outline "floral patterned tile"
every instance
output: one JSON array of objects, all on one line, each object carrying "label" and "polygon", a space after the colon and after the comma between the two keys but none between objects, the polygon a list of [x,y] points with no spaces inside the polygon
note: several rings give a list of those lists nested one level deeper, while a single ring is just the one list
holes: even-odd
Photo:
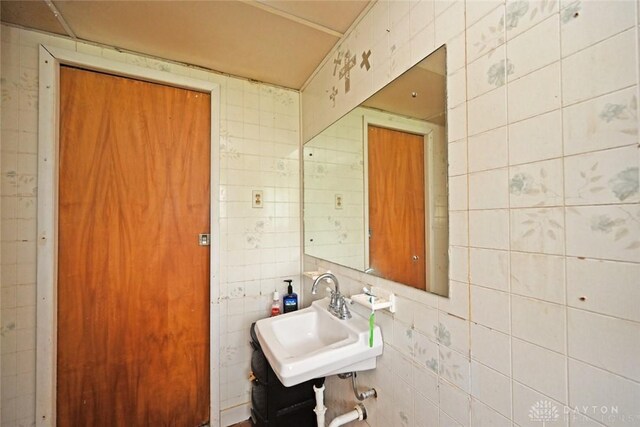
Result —
[{"label": "floral patterned tile", "polygon": [[439,368],[440,376],[467,392],[470,390],[470,359],[462,354],[456,351],[442,345],[439,345]]},{"label": "floral patterned tile", "polygon": [[633,146],[623,148],[569,157],[565,158],[566,205],[578,205],[616,203],[635,203],[640,202],[638,148]]},{"label": "floral patterned tile", "polygon": [[469,321],[448,314],[440,313],[440,320],[437,327],[433,327],[439,343],[451,348],[464,354],[468,354],[469,352],[470,326]]},{"label": "floral patterned tile", "polygon": [[414,336],[415,332],[411,326],[400,321],[396,319],[394,320],[393,335],[394,333],[393,342],[394,346],[403,354],[409,356],[413,356],[414,348]]},{"label": "floral patterned tile", "polygon": [[544,21],[517,37],[512,39],[507,42],[507,50],[509,53],[509,59],[512,66],[512,71],[509,76],[510,81],[516,79],[556,61],[560,59],[560,47],[559,20],[557,14],[549,17]]},{"label": "floral patterned tile", "polygon": [[[438,401],[438,392],[437,385],[438,381],[437,372],[425,367],[423,367],[416,363],[414,363],[413,368],[414,384],[417,392],[434,401]],[[437,348],[434,346],[436,348],[435,357],[437,357]]]},{"label": "floral patterned tile", "polygon": [[438,345],[427,336],[419,332],[415,331],[414,333],[414,337],[413,360],[416,365],[429,370],[435,373],[439,372],[438,355]]},{"label": "floral patterned tile", "polygon": [[505,43],[505,8],[501,6],[497,8],[476,23],[467,30],[467,61],[471,62],[483,55],[488,54],[490,57],[495,48]]},{"label": "floral patterned tile", "polygon": [[508,74],[513,74],[513,65],[506,60],[506,52],[504,44],[468,65],[467,70],[467,95],[469,99],[474,98],[490,90],[504,85]]},{"label": "floral patterned tile", "polygon": [[511,207],[561,206],[563,201],[563,192],[562,185],[563,181],[562,172],[562,159],[552,160],[528,164],[510,168],[510,179],[509,183],[510,201]]},{"label": "floral patterned tile", "polygon": [[563,125],[565,155],[581,153],[602,149],[637,144],[638,134],[638,126],[637,115],[638,103],[636,94],[637,86],[626,89],[566,108],[563,112]]},{"label": "floral patterned tile", "polygon": [[[437,339],[434,333],[434,329],[437,324],[438,320],[438,310],[436,309],[421,305],[416,305],[416,309],[414,311],[414,329],[419,332],[433,340]],[[416,340],[418,339],[416,335]]]},{"label": "floral patterned tile", "polygon": [[37,182],[37,177],[34,175],[22,174],[18,174],[16,178],[17,190],[17,195],[21,197],[33,197],[37,196],[37,189],[38,191]]},{"label": "floral patterned tile", "polygon": [[640,262],[640,204],[632,205],[618,205],[596,206],[572,207],[566,208],[567,238],[567,255],[573,256],[626,261]]},{"label": "floral patterned tile", "polygon": [[510,217],[511,223],[511,249],[520,251],[562,255],[564,252],[564,217],[562,208],[541,208],[537,209],[512,209]]},{"label": "floral patterned tile", "polygon": [[509,40],[517,36],[558,11],[558,0],[507,0],[506,4],[505,23],[506,33]]}]

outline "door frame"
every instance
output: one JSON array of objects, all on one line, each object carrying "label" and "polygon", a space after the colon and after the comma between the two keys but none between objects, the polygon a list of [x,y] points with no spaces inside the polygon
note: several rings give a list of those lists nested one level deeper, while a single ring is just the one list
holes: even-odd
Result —
[{"label": "door frame", "polygon": [[113,61],[100,57],[54,47],[40,45],[39,52],[38,180],[37,237],[36,377],[36,427],[53,427],[56,423],[57,289],[58,239],[57,231],[58,203],[59,95],[59,65],[71,65],[94,71],[208,93],[211,97],[211,116],[210,231],[211,235],[210,256],[210,322],[209,326],[210,352],[210,426],[218,426],[220,422],[220,384],[218,380],[220,369],[219,349],[220,345],[220,307],[219,303],[220,239],[219,211],[220,161],[219,147],[220,143],[220,86],[216,83],[180,76],[166,72]]},{"label": "door frame", "polygon": [[[430,221],[431,217],[427,215],[433,210],[433,204],[430,200],[429,193],[429,183],[431,181],[432,168],[429,161],[432,157],[433,145],[433,137],[434,129],[426,122],[415,121],[410,119],[398,121],[389,120],[383,117],[378,117],[370,115],[365,111],[362,124],[363,134],[363,153],[364,209],[364,240],[365,244],[364,257],[365,263],[364,268],[368,270],[370,262],[369,223],[369,195],[368,144],[368,128],[371,126],[423,136],[424,146],[425,200],[425,220],[425,244],[427,248],[432,248],[432,243],[430,240]],[[432,265],[431,255],[432,251],[428,250],[426,264],[427,266]],[[431,283],[431,277],[426,277],[427,284]]]}]

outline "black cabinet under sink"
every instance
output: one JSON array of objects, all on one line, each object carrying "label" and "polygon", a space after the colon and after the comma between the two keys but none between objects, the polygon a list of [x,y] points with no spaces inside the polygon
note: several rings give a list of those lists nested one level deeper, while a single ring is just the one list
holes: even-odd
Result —
[{"label": "black cabinet under sink", "polygon": [[255,332],[255,322],[251,327],[250,333],[253,351],[251,359],[251,368],[254,378],[252,382],[251,402],[252,406],[251,415],[253,424],[258,427],[316,427],[315,400],[314,385],[320,386],[324,383],[324,378],[312,380],[290,387],[285,387],[278,379],[262,351]]}]

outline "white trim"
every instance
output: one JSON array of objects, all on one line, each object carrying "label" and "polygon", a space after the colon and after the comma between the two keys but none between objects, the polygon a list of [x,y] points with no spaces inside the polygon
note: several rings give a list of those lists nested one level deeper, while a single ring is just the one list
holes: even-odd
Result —
[{"label": "white trim", "polygon": [[57,170],[56,166],[58,131],[58,124],[56,120],[58,116],[58,70],[55,59],[44,47],[40,46],[39,67],[39,107],[38,166],[37,251],[37,311],[36,334],[36,422],[38,426],[51,426],[55,424],[56,344],[56,323],[55,308],[57,304],[56,292],[57,264],[57,246],[54,239],[57,234]]},{"label": "white trim", "polygon": [[247,420],[251,415],[251,407],[249,403],[245,403],[240,405],[222,410],[220,416],[220,426],[230,426]]},{"label": "white trim", "polygon": [[266,3],[256,0],[238,0],[248,5],[286,19],[303,25],[340,39],[344,34],[323,25],[318,24],[298,16],[297,15],[280,10]]},{"label": "white trim", "polygon": [[53,14],[65,31],[72,39],[76,40],[77,37],[55,5],[52,0],[44,0],[45,3],[49,8]]},{"label": "white trim", "polygon": [[425,218],[425,241],[428,253],[424,254],[427,259],[425,261],[428,269],[426,281],[429,292],[433,292],[433,288],[435,281],[435,248],[434,233],[432,233],[435,212],[435,198],[433,195],[432,186],[434,182],[434,159],[433,155],[434,149],[434,144],[433,131],[424,137],[424,158],[423,162],[424,166],[425,182],[425,215],[429,218]]},{"label": "white trim", "polygon": [[57,209],[59,101],[59,65],[65,64],[141,80],[210,93],[211,99],[211,203],[210,301],[210,426],[220,426],[220,385],[219,381],[220,363],[219,357],[220,335],[219,275],[220,263],[219,193],[220,179],[219,126],[220,120],[220,86],[215,83],[180,76],[165,72],[112,61],[102,58],[54,47],[41,46],[39,54],[39,83],[38,190],[37,303],[36,346],[36,426],[41,427],[55,427],[56,360],[57,254]]}]

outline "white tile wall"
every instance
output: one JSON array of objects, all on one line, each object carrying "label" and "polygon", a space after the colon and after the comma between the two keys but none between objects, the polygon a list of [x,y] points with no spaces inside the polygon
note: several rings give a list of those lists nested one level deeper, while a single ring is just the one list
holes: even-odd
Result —
[{"label": "white tile wall", "polygon": [[555,111],[541,115],[509,125],[509,164],[516,165],[535,161],[561,157],[562,153],[562,115],[559,109]]},{"label": "white tile wall", "polygon": [[623,414],[633,414],[640,396],[640,387],[638,383],[573,359],[569,359],[569,405],[574,408],[578,405],[583,405],[589,408],[586,415],[593,419],[609,425],[620,426],[637,423],[637,418],[619,416]]},{"label": "white tile wall", "polygon": [[470,246],[497,249],[509,249],[509,211],[506,209],[493,209],[491,210],[478,210],[469,212],[469,240]]},{"label": "white tile wall", "polygon": [[[267,315],[273,289],[286,290],[281,280],[291,277],[297,290],[300,286],[299,147],[299,96],[297,92],[251,82],[169,62],[130,54],[2,25],[2,100],[0,194],[2,198],[1,287],[1,394],[1,426],[30,426],[35,424],[35,266],[37,142],[38,64],[38,43],[52,45],[141,66],[215,82],[221,86],[220,197],[221,252],[217,255],[221,264],[220,303],[221,319],[213,319],[213,327],[220,327],[221,347],[218,351],[221,359],[220,402],[222,409],[249,402],[249,323]],[[251,191],[263,189],[265,205],[262,209],[251,209]]]},{"label": "white tile wall", "polygon": [[[469,138],[468,156],[470,161],[468,167],[470,172],[475,172],[504,167],[508,166],[507,128],[504,126]],[[455,159],[450,159],[452,165]]]},{"label": "white tile wall", "polygon": [[534,389],[562,403],[566,403],[567,388],[566,381],[566,357],[560,354],[539,346],[513,338],[512,343],[513,379]]},{"label": "white tile wall", "polygon": [[472,284],[488,287],[500,290],[507,291],[509,287],[509,252],[503,251],[488,249],[470,248],[470,272],[469,279]]},{"label": "white tile wall", "polygon": [[[637,28],[632,28],[620,34],[595,44],[570,56],[564,57],[562,61],[563,75],[562,87],[563,99],[563,105],[568,105],[577,102],[582,101],[620,89],[637,84],[636,58],[626,53],[637,48]],[[586,68],[590,69],[588,73],[583,72]]]},{"label": "white tile wall", "polygon": [[[379,368],[362,376],[361,384],[377,388],[380,398],[364,404],[371,409],[369,426],[442,425],[541,425],[534,415],[546,405],[559,411],[553,425],[630,425],[640,423],[638,366],[640,329],[638,284],[640,275],[640,213],[638,131],[638,2],[634,0],[469,0],[465,2],[418,0],[409,11],[412,26],[435,16],[435,47],[447,41],[449,167],[451,288],[450,299],[423,294],[306,256],[305,269],[331,268],[353,293],[365,283],[394,289],[404,302],[391,325],[414,331],[413,342],[421,342],[425,353],[433,356],[427,390],[421,389],[422,377],[384,371],[390,354],[400,354],[402,342],[386,338],[385,354]],[[333,108],[324,92],[334,82],[326,66],[302,92],[304,140],[332,122],[324,117],[339,117],[388,82],[393,74],[375,69],[360,99],[338,99]],[[393,56],[384,40],[392,40],[386,21],[365,17],[356,31],[368,34],[375,65],[388,64]],[[347,410],[353,403],[350,389],[338,381],[328,381],[332,411]],[[398,2],[380,1],[368,15],[393,14]],[[413,390],[413,413],[403,399],[408,398],[407,389]],[[454,359],[459,371],[450,372]]]}]

